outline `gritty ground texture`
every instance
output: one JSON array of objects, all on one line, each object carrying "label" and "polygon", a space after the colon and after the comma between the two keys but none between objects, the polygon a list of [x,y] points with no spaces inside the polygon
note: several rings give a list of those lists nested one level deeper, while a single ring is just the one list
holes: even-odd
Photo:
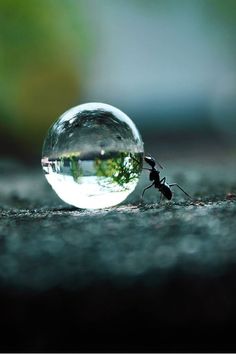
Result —
[{"label": "gritty ground texture", "polygon": [[14,161],[4,160],[0,163],[0,268],[1,351],[188,351],[203,350],[225,351],[236,350],[231,332],[236,324],[236,166],[231,158],[223,161],[210,160],[194,162],[186,160],[168,161],[162,174],[170,182],[177,182],[193,196],[193,200],[189,200],[176,189],[172,202],[159,202],[159,191],[152,189],[146,192],[144,203],[139,201],[142,188],[148,184],[148,175],[144,172],[135,192],[122,204],[114,208],[94,211],[76,209],[63,203],[50,188],[40,169],[24,166]]}]

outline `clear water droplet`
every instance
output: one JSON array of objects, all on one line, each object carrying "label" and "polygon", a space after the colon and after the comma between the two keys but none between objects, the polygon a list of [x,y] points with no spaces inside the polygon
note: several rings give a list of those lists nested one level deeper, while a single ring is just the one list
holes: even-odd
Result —
[{"label": "clear water droplet", "polygon": [[142,168],[143,154],[143,143],[140,134],[132,121],[128,116],[118,109],[109,105],[101,103],[87,103],[70,109],[61,116],[50,128],[44,142],[42,157],[42,165],[46,178],[52,187],[61,199],[67,203],[77,207],[89,209],[104,208],[116,205],[122,202],[136,188]]}]

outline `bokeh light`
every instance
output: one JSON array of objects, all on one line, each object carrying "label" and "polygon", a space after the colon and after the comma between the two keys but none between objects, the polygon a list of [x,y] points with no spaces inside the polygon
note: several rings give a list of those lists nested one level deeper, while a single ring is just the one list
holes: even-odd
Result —
[{"label": "bokeh light", "polygon": [[40,0],[2,0],[0,4],[0,72],[2,85],[0,91],[0,133],[2,154],[23,158],[39,156],[43,137],[50,124],[66,109],[85,102],[106,102],[120,108],[129,114],[151,144],[158,140],[159,147],[168,139],[184,145],[184,136],[187,144],[195,142],[200,146],[207,145],[209,149],[212,142],[217,142],[218,146],[230,145],[235,153],[236,110],[235,105],[236,68],[235,60],[236,50],[235,36],[236,32],[236,1],[206,0],[179,1],[167,0],[146,1],[136,0],[125,1],[105,0]]}]

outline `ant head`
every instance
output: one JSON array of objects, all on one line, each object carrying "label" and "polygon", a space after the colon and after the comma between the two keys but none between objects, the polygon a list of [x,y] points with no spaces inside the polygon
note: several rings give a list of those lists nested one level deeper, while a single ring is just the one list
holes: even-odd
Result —
[{"label": "ant head", "polygon": [[152,168],[154,168],[156,163],[154,158],[150,155],[148,155],[144,157],[145,162],[149,164]]},{"label": "ant head", "polygon": [[160,164],[160,163],[156,161],[155,160],[152,156],[148,154],[148,155],[145,156],[144,159],[154,170],[156,163],[162,170],[163,168]]}]

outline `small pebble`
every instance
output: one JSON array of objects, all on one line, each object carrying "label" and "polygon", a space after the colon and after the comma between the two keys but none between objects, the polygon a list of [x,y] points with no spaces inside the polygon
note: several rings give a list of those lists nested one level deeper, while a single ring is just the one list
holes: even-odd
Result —
[{"label": "small pebble", "polygon": [[226,199],[232,199],[236,198],[236,194],[234,193],[229,193],[226,195]]}]

